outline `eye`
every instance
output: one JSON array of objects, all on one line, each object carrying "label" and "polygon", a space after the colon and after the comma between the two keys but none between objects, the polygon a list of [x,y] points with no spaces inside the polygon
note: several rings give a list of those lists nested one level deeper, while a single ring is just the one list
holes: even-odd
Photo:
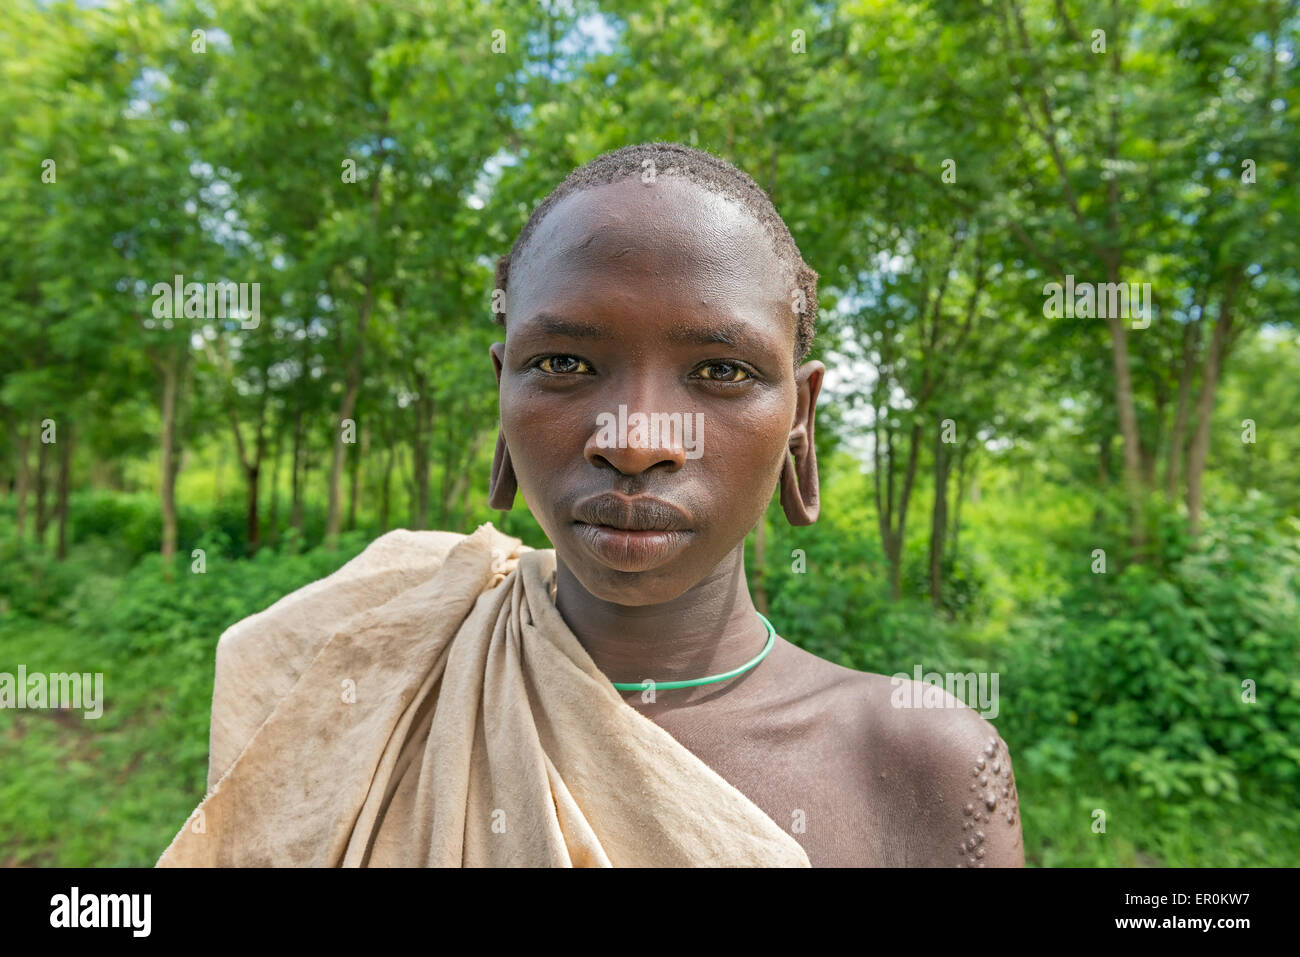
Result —
[{"label": "eye", "polygon": [[740,382],[750,378],[750,373],[737,364],[725,361],[715,361],[700,367],[699,372],[704,373],[701,377],[710,381],[727,382]]},{"label": "eye", "polygon": [[564,355],[545,356],[535,363],[536,367],[547,373],[556,374],[589,373],[592,371],[585,361],[573,356]]}]

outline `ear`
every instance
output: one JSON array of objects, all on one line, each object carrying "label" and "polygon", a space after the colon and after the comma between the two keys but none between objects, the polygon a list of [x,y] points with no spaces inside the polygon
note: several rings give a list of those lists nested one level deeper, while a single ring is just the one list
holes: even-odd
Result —
[{"label": "ear", "polygon": [[816,403],[826,369],[820,361],[804,363],[796,375],[797,405],[794,421],[789,435],[787,456],[780,477],[780,500],[789,523],[794,526],[810,525],[816,521],[819,514],[819,484],[815,451],[814,434]]},{"label": "ear", "polygon": [[[512,509],[517,488],[517,480],[510,458],[503,431],[499,428],[491,474],[489,489],[489,503],[492,508],[501,511],[508,511]],[[494,343],[489,349],[499,387],[504,358],[505,348],[504,343]]]}]

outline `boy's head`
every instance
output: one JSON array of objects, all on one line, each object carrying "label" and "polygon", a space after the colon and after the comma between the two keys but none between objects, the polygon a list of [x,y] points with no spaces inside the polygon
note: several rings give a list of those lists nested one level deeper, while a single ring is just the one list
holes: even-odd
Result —
[{"label": "boy's head", "polygon": [[815,403],[825,369],[819,362],[800,364],[811,346],[817,276],[806,264],[765,194],[748,176],[709,154],[673,144],[645,144],[608,153],[571,174],[537,209],[497,272],[507,339],[490,350],[499,383],[501,422],[491,493],[494,507],[509,509],[517,483],[560,559],[594,597],[626,605],[656,604],[676,598],[712,572],[759,520],[779,479],[785,512],[796,525],[815,521],[818,498],[813,433]]},{"label": "boy's head", "polygon": [[[494,288],[508,295],[511,264],[521,258],[533,234],[552,208],[569,194],[635,177],[650,186],[661,176],[682,176],[713,193],[735,200],[752,214],[768,233],[792,280],[790,314],[795,323],[795,367],[805,360],[812,347],[817,315],[817,273],[804,262],[791,233],[764,190],[742,170],[712,154],[676,143],[655,142],[629,146],[602,154],[574,171],[536,207],[507,254],[497,259]],[[498,307],[493,313],[496,323],[506,326],[507,310]]]}]

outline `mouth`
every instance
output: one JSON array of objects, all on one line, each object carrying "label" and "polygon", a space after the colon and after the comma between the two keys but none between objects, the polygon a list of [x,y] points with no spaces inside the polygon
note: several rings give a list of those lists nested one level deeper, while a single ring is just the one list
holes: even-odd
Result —
[{"label": "mouth", "polygon": [[660,500],[644,497],[627,498],[611,493],[583,500],[575,509],[574,531],[579,541],[602,563],[618,571],[637,572],[650,570],[671,560],[687,545],[694,533],[689,527],[690,519],[680,508]]}]

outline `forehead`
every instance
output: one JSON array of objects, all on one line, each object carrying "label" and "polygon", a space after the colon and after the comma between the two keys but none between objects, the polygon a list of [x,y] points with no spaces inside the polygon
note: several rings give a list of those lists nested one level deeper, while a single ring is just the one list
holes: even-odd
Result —
[{"label": "forehead", "polygon": [[522,303],[525,312],[535,295],[545,297],[559,286],[588,285],[633,280],[643,292],[649,287],[668,298],[703,300],[700,304],[742,304],[748,309],[788,309],[795,282],[791,268],[778,255],[768,231],[754,214],[734,199],[719,195],[683,177],[661,175],[647,185],[636,174],[624,180],[578,191],[563,198],[542,219],[527,242],[520,261],[512,262],[508,295],[516,316]]}]

